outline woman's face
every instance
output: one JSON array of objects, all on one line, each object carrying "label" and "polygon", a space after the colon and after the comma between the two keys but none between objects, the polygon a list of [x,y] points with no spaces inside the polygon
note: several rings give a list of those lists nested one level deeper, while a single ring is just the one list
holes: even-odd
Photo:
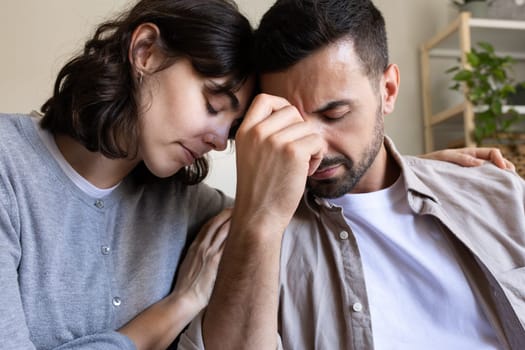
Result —
[{"label": "woman's face", "polygon": [[229,131],[232,126],[237,123],[247,108],[254,84],[250,78],[236,93],[215,93],[213,88],[224,82],[227,78],[206,78],[197,73],[188,59],[181,58],[169,67],[146,77],[139,87],[140,119],[139,154],[141,159],[152,173],[159,177],[168,177],[174,174],[182,168],[191,164],[196,160],[211,150],[224,150],[227,145]]}]

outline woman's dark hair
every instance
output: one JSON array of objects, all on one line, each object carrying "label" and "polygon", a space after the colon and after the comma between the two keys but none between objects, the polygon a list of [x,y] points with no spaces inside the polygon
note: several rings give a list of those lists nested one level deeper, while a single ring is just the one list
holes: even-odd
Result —
[{"label": "woman's dark hair", "polygon": [[[229,77],[228,81],[220,87],[221,91],[237,91],[253,71],[250,55],[253,32],[248,20],[241,14],[233,1],[227,0],[141,0],[132,9],[113,20],[100,25],[91,39],[86,42],[83,52],[72,59],[61,69],[55,83],[53,95],[41,108],[44,115],[40,125],[54,134],[65,134],[75,139],[90,151],[99,152],[110,158],[134,157],[137,153],[138,120],[139,108],[136,99],[137,84],[129,57],[129,50],[133,31],[142,23],[154,23],[160,30],[159,46],[169,60],[159,70],[164,69],[181,57],[188,58],[197,72],[207,77]],[[208,172],[208,164],[205,158],[200,158],[191,166],[182,169],[175,175],[186,184],[194,184],[203,180]]]},{"label": "woman's dark hair", "polygon": [[255,33],[255,44],[254,53],[258,73],[268,73],[286,69],[316,51],[338,40],[347,38],[353,42],[355,50],[361,61],[365,74],[370,78],[375,77],[386,69],[388,62],[388,52],[386,32],[384,19],[379,11],[370,0],[278,0],[263,17],[258,28]]}]

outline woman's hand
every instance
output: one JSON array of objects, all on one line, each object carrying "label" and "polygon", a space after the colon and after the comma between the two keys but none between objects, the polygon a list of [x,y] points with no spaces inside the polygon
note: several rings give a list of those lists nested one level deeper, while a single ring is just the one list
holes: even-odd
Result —
[{"label": "woman's hand", "polygon": [[229,230],[231,209],[226,209],[208,222],[201,230],[189,249],[187,254],[179,269],[178,276],[174,290],[169,296],[152,305],[119,330],[123,334],[129,337],[133,342],[138,350],[146,350],[166,349],[186,326],[208,303],[215,281],[218,265],[222,255],[224,242]]},{"label": "woman's hand", "polygon": [[218,267],[222,254],[225,240],[228,234],[230,226],[231,209],[225,209],[220,213],[205,224],[200,231],[196,239],[190,247],[180,267],[174,290],[172,294],[178,296],[195,305],[196,309],[195,315],[207,305],[215,282]]},{"label": "woman's hand", "polygon": [[485,161],[490,161],[500,168],[515,171],[515,167],[513,163],[503,157],[502,153],[498,148],[480,147],[468,147],[464,148],[439,150],[419,156],[422,158],[438,160],[450,162],[467,167],[478,166],[482,165]]}]

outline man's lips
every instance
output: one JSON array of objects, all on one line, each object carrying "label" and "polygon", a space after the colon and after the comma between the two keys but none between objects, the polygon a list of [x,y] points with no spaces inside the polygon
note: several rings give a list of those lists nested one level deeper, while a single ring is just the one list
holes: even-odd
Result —
[{"label": "man's lips", "polygon": [[315,173],[310,176],[310,179],[317,180],[322,180],[330,178],[334,176],[341,165],[342,164],[336,164],[321,169],[317,169]]}]

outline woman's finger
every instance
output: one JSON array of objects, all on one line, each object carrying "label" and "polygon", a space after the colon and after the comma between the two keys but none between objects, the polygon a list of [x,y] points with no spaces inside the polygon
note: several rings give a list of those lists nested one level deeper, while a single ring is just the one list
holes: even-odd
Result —
[{"label": "woman's finger", "polygon": [[228,219],[219,227],[215,233],[211,243],[210,246],[212,249],[219,250],[225,241],[228,235],[230,229],[230,225],[231,221],[229,216]]},{"label": "woman's finger", "polygon": [[199,233],[195,241],[199,244],[211,245],[211,242],[214,238],[219,228],[227,221],[231,218],[232,208],[226,208],[214,217],[204,224]]}]

